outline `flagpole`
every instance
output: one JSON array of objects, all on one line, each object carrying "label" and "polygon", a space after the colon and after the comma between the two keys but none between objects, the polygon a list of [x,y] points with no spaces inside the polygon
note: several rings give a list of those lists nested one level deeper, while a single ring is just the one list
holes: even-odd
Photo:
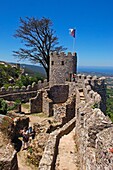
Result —
[{"label": "flagpole", "polygon": [[75,36],[73,39],[73,52],[75,52]]}]

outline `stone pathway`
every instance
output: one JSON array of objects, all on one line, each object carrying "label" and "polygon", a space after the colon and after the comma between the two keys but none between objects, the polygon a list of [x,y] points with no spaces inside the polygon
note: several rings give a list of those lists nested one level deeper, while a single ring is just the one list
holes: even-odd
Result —
[{"label": "stone pathway", "polygon": [[59,148],[58,155],[57,157],[56,166],[55,170],[78,170],[77,163],[76,152],[76,148],[74,140],[74,130],[72,131],[67,135],[65,135],[60,139]]},{"label": "stone pathway", "polygon": [[34,166],[28,162],[27,161],[27,151],[26,150],[22,150],[17,154],[18,160],[18,164],[19,170],[37,170],[37,167]]},{"label": "stone pathway", "polygon": [[[72,131],[67,135],[65,135],[60,139],[59,146],[58,156],[57,157],[55,170],[78,170],[77,164],[76,151],[76,146],[74,140],[74,133],[75,129],[72,130],[74,131]],[[18,160],[19,170],[36,170],[36,167],[29,165],[26,161],[26,151],[20,151],[18,154]],[[37,122],[39,122],[45,119],[44,117],[40,117],[32,115],[27,115],[30,119],[30,123],[33,124]],[[26,111],[25,109],[24,111]]]},{"label": "stone pathway", "polygon": [[33,170],[33,168],[29,166],[26,162],[26,151],[21,151],[19,152],[17,158],[18,156],[18,164],[19,170]]}]

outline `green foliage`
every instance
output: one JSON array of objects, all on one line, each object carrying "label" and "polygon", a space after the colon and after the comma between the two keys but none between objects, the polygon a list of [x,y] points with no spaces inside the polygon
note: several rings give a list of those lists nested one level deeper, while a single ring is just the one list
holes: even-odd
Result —
[{"label": "green foliage", "polygon": [[113,123],[113,88],[109,89],[107,89],[107,100],[106,104],[107,108],[107,115],[109,116]]},{"label": "green foliage", "polygon": [[15,85],[20,87],[25,86],[32,85],[33,82],[36,82],[37,84],[38,80],[43,80],[44,78],[40,76],[42,75],[38,74],[35,74],[35,75],[31,77],[32,76],[26,75],[22,75],[20,79],[16,81]]},{"label": "green foliage", "polygon": [[28,149],[28,151],[31,155],[33,152],[33,151],[32,147],[29,146]]},{"label": "green foliage", "polygon": [[17,106],[21,103],[20,99],[16,99],[14,105],[12,106],[7,107],[7,111],[13,110],[17,108]]},{"label": "green foliage", "polygon": [[0,114],[6,115],[7,113],[7,104],[4,99],[1,98],[0,101]]},{"label": "green foliage", "polygon": [[93,109],[98,108],[98,104],[96,102],[92,107]]},{"label": "green foliage", "polygon": [[19,76],[21,72],[21,70],[16,68],[17,67],[13,67],[9,64],[0,64],[0,87],[4,86],[5,84],[6,87],[10,85],[9,80],[10,79],[17,79]]},{"label": "green foliage", "polygon": [[22,103],[23,108],[28,109],[29,109],[29,103]]},{"label": "green foliage", "polygon": [[17,106],[22,102],[18,99],[14,101],[16,102],[11,106],[8,106],[5,100],[1,98],[0,99],[0,114],[6,115],[7,113],[7,111],[13,110],[17,108]]},{"label": "green foliage", "polygon": [[[44,77],[40,75],[42,74],[36,73],[38,74],[33,74],[33,73],[28,75],[27,72],[25,75],[21,75],[20,77],[21,71],[22,70],[15,68],[17,67],[12,67],[12,66],[8,64],[4,65],[6,64],[0,64],[0,87],[4,86],[6,89],[10,86],[19,86],[21,88],[23,86],[24,86],[32,85],[33,82],[38,82],[38,80],[43,80],[44,78]],[[13,82],[9,82],[9,79],[13,79]]]},{"label": "green foliage", "polygon": [[107,95],[108,97],[113,96],[113,88],[109,88],[111,89],[107,89]]},{"label": "green foliage", "polygon": [[9,86],[13,86],[13,84],[8,83],[4,83],[6,84],[3,84],[3,87],[6,89],[8,89]]}]

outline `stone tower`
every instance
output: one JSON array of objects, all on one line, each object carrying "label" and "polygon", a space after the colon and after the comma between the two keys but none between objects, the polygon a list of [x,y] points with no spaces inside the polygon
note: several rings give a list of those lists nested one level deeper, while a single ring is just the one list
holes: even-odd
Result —
[{"label": "stone tower", "polygon": [[73,54],[69,52],[67,55],[63,52],[62,52],[59,54],[55,52],[53,53],[51,53],[50,58],[50,65],[49,80],[49,85],[50,87],[54,85],[56,85],[65,84],[65,80],[70,81],[71,79],[72,74],[76,74],[77,70],[77,55],[78,54],[74,53]]}]

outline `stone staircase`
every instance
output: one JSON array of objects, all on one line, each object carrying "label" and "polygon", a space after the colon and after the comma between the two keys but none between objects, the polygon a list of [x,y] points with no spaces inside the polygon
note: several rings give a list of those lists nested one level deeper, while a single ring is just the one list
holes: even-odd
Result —
[{"label": "stone staircase", "polygon": [[84,96],[83,89],[79,89],[80,99],[81,102],[85,102],[85,97]]}]

